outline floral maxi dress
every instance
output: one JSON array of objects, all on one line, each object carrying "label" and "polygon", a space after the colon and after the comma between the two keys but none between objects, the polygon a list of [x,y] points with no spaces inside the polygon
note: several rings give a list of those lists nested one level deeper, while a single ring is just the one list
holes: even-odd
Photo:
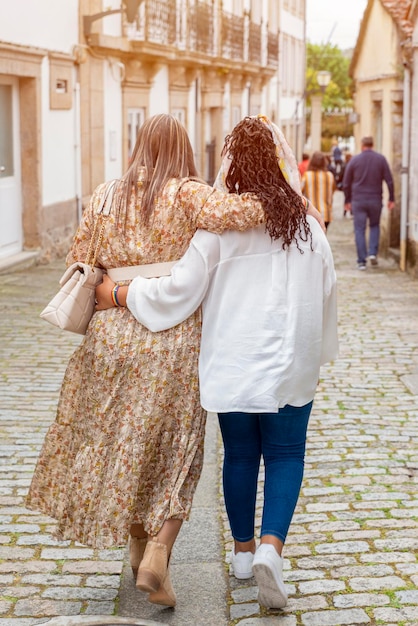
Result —
[{"label": "floral maxi dress", "polygon": [[[137,322],[127,308],[114,308],[94,313],[83,341],[70,358],[63,381],[55,420],[47,432],[30,487],[26,503],[29,508],[48,514],[58,521],[57,538],[74,540],[89,546],[101,548],[126,545],[131,523],[141,523],[149,534],[156,535],[168,518],[187,519],[202,468],[205,421],[206,415],[200,405],[198,382],[198,355],[200,339],[200,309],[176,327],[154,334]],[[106,221],[98,264],[106,268],[174,261],[183,255],[196,229],[201,227],[218,233],[227,228],[242,230],[260,223],[265,218],[260,205],[251,195],[226,195],[195,180],[170,180],[157,201],[148,227],[144,226],[140,218],[140,194],[136,204],[133,195],[126,211],[119,210],[117,191],[110,216]],[[67,260],[68,264],[85,258],[100,199],[106,187],[104,183],[98,187],[84,213]]]}]

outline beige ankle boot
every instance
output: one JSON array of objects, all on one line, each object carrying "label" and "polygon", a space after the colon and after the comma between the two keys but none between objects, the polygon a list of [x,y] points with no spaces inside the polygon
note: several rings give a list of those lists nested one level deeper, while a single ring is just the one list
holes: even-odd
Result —
[{"label": "beige ankle boot", "polygon": [[136,582],[136,587],[142,591],[151,593],[159,590],[161,584],[166,578],[168,564],[167,545],[151,540],[147,543],[142,561],[139,566]]},{"label": "beige ankle boot", "polygon": [[129,542],[129,550],[130,562],[135,580],[137,576],[139,566],[143,558],[146,547],[147,541],[147,537],[135,537],[131,536]]},{"label": "beige ankle boot", "polygon": [[176,606],[176,595],[172,586],[171,578],[169,568],[167,568],[167,572],[166,576],[160,586],[158,590],[149,594],[148,599],[151,603],[172,607]]}]

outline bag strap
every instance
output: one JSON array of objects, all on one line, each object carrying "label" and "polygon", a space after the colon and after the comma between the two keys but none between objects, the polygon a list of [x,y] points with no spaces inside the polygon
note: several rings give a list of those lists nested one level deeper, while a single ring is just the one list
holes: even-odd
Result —
[{"label": "bag strap", "polygon": [[[86,257],[85,263],[93,269],[97,260],[98,252],[101,246],[104,232],[105,222],[109,215],[112,207],[114,191],[117,181],[116,178],[108,184],[105,191],[102,196],[97,212],[98,217],[95,222]],[[100,230],[97,236],[98,227],[100,222]],[[98,240],[95,243],[96,235]]]},{"label": "bag strap", "polygon": [[100,215],[109,216],[112,207],[113,197],[115,189],[116,183],[118,182],[117,179],[110,181],[103,195],[96,214]]}]

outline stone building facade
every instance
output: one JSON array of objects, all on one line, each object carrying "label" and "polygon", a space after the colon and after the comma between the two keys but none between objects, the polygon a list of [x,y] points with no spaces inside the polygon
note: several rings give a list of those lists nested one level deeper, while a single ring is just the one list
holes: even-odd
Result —
[{"label": "stone building facade", "polygon": [[417,71],[418,66],[413,63],[413,19],[417,19],[413,18],[412,5],[417,3],[410,0],[368,0],[349,71],[355,82],[354,103],[358,121],[355,125],[355,139],[358,147],[362,136],[373,135],[375,143],[375,149],[385,155],[391,166],[395,184],[395,209],[389,213],[386,207],[386,194],[381,223],[381,254],[394,253],[399,259],[400,267],[417,275],[417,249],[418,235],[414,226],[418,197],[414,197],[411,174],[415,166],[411,157],[417,139],[411,111],[416,111],[418,94],[417,88],[413,89],[414,65]]},{"label": "stone building facade", "polygon": [[[0,265],[20,255],[35,253],[43,260],[64,255],[83,210],[94,188],[103,181],[120,176],[127,166],[139,127],[146,118],[157,113],[168,112],[178,117],[188,130],[201,176],[211,183],[217,170],[224,137],[243,116],[263,112],[280,124],[283,116],[285,129],[295,138],[294,104],[303,95],[305,0],[80,0],[67,0],[63,3],[52,0],[14,0],[0,18],[0,139],[0,213]],[[296,77],[284,84],[279,47],[281,40],[286,49],[286,63]]]}]

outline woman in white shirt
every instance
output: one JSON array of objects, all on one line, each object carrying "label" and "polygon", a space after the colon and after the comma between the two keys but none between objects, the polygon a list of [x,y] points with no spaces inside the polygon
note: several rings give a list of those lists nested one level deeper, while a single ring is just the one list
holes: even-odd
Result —
[{"label": "woman in white shirt", "polygon": [[[97,290],[98,308],[112,307],[111,291],[116,289],[116,303],[127,306],[139,321],[153,331],[160,332],[178,324],[202,305],[203,318],[199,370],[201,403],[205,410],[218,413],[225,450],[223,477],[225,502],[234,542],[231,558],[232,570],[237,578],[249,578],[254,572],[259,588],[259,602],[273,609],[287,605],[287,594],[282,575],[282,551],[302,484],[307,427],[321,365],[337,356],[336,278],[331,251],[325,235],[315,219],[306,214],[288,146],[278,128],[262,116],[242,119],[227,139],[222,171],[217,183],[227,187],[231,193],[255,192],[261,200],[267,219],[266,225],[242,233],[227,231],[220,235],[198,230],[185,255],[173,268],[170,276],[149,279],[137,276],[128,288],[115,286],[107,277]],[[256,549],[254,526],[257,484],[261,455],[265,466],[265,486],[260,546]],[[288,183],[282,170],[295,188]]]}]

